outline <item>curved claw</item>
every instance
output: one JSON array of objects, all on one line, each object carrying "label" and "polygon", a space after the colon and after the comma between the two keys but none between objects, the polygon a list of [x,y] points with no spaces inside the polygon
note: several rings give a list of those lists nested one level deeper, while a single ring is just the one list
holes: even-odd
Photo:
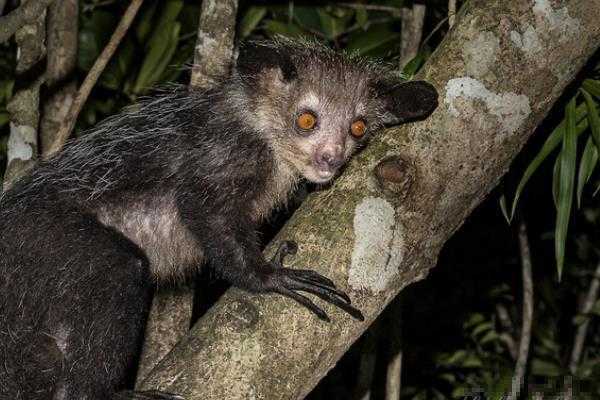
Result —
[{"label": "curved claw", "polygon": [[323,310],[315,304],[310,299],[303,295],[287,288],[283,287],[276,290],[281,294],[290,298],[291,298],[307,308],[315,314],[316,314],[318,318],[327,322],[331,322],[330,319],[324,310]]},{"label": "curved claw", "polygon": [[112,398],[112,400],[185,400],[185,398],[181,396],[174,394],[165,392],[157,391],[131,391],[129,390],[116,393]]},{"label": "curved claw", "polygon": [[303,291],[314,294],[323,300],[333,304],[349,314],[356,319],[362,321],[364,320],[364,316],[362,315],[361,311],[351,305],[351,301],[348,295],[334,286],[326,286],[312,282],[307,282],[301,279],[295,281],[292,289]]},{"label": "curved claw", "polygon": [[356,319],[363,321],[364,317],[360,311],[351,305],[351,301],[348,295],[344,292],[336,288],[332,281],[313,271],[307,270],[297,270],[285,268],[278,270],[278,277],[275,291],[292,298],[311,310],[321,319],[325,319],[326,314],[310,300],[295,291],[302,291],[313,294],[322,299],[340,308]]}]

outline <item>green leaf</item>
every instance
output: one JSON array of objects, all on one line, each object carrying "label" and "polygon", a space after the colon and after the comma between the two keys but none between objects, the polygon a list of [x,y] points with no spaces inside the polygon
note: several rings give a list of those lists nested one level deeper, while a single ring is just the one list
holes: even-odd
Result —
[{"label": "green leaf", "polygon": [[599,98],[600,98],[600,81],[598,80],[587,79],[583,81],[582,85],[585,90],[595,96]]},{"label": "green leaf", "polygon": [[355,14],[357,24],[364,29],[367,27],[368,23],[368,13],[364,7],[360,7],[356,9]]},{"label": "green leaf", "polygon": [[496,332],[492,330],[490,331],[489,331],[479,340],[479,344],[482,345],[492,341],[496,341],[499,337],[499,334]]},{"label": "green leaf", "polygon": [[329,40],[334,40],[344,31],[345,25],[345,18],[336,17],[327,12],[324,8],[318,7],[317,11],[320,20],[321,30]]},{"label": "green leaf", "polygon": [[9,114],[6,112],[0,112],[0,127],[2,127],[9,122],[10,118],[9,119]]},{"label": "green leaf", "polygon": [[558,210],[558,203],[560,183],[560,175],[561,157],[561,153],[556,157],[553,169],[552,190],[553,201],[555,209]]},{"label": "green leaf", "polygon": [[567,105],[566,110],[566,122],[565,135],[561,152],[560,175],[560,182],[559,187],[555,233],[555,248],[558,276],[560,281],[564,263],[566,242],[569,222],[573,198],[575,174],[576,170],[577,146],[576,117],[576,107],[575,98],[572,98]]},{"label": "green leaf", "polygon": [[296,21],[298,25],[305,29],[310,30],[317,31],[321,32],[321,23],[319,15],[316,7],[312,6],[294,6],[292,17]]},{"label": "green leaf", "polygon": [[147,53],[138,74],[136,82],[133,88],[133,93],[139,93],[148,88],[159,79],[172,57],[177,47],[177,41],[180,29],[180,24],[175,21],[183,6],[182,0],[168,0],[161,11],[161,18],[150,39],[146,44]]},{"label": "green leaf", "polygon": [[177,45],[179,40],[179,36],[181,27],[181,23],[175,23],[172,28],[171,35],[169,39],[165,54],[163,56],[160,62],[150,76],[150,80],[149,84],[153,85],[161,81],[161,79],[167,68],[171,63],[174,54],[177,49]]},{"label": "green leaf", "polygon": [[257,26],[267,13],[267,8],[263,6],[250,6],[242,18],[239,25],[239,34],[242,39],[248,37]]},{"label": "green leaf", "polygon": [[137,20],[135,32],[137,38],[140,43],[144,43],[148,37],[152,30],[153,26],[153,21],[157,8],[158,2],[154,1],[149,7],[143,7],[141,11],[140,15]]},{"label": "green leaf", "polygon": [[475,337],[482,333],[486,331],[488,331],[493,328],[493,323],[489,321],[478,324],[475,328],[474,328],[471,334],[471,336]]},{"label": "green leaf", "polygon": [[273,20],[268,20],[265,25],[265,30],[269,36],[273,37],[277,35],[282,35],[290,37],[298,37],[303,35],[303,31],[299,27],[292,23],[288,24]]},{"label": "green leaf", "polygon": [[531,363],[531,371],[533,375],[548,377],[555,377],[561,375],[561,369],[556,363],[548,361],[543,360],[538,358],[534,358]]},{"label": "green leaf", "polygon": [[597,105],[587,91],[581,90],[585,100],[587,110],[588,118],[587,117],[591,130],[593,139],[597,149],[600,153],[600,117],[598,113]]},{"label": "green leaf", "polygon": [[133,64],[134,60],[135,48],[133,41],[130,37],[126,37],[123,43],[120,45],[116,55],[112,59],[106,69],[102,74],[99,83],[103,86],[116,91],[122,89],[122,82],[127,76],[130,68]]},{"label": "green leaf", "polygon": [[101,10],[95,10],[89,17],[84,15],[81,20],[81,26],[79,30],[78,41],[78,67],[85,71],[89,70],[105,45],[108,42],[117,22],[114,16],[109,12]]},{"label": "green leaf", "polygon": [[348,43],[346,49],[349,52],[355,52],[360,55],[382,55],[381,53],[389,48],[389,45],[396,45],[400,39],[400,33],[392,30],[389,24],[379,24],[375,25],[371,25],[366,31],[359,31],[355,32],[349,36]]},{"label": "green leaf", "polygon": [[508,216],[508,211],[506,197],[503,193],[500,197],[499,201],[499,205],[504,218],[509,225],[511,221],[509,215]]},{"label": "green leaf", "polygon": [[596,166],[598,161],[598,153],[597,149],[594,144],[591,135],[587,140],[583,154],[580,161],[578,176],[577,196],[577,200],[578,208],[582,207],[581,206],[581,199],[584,187],[588,182],[591,177]]},{"label": "green leaf", "polygon": [[403,69],[402,73],[407,76],[407,79],[412,79],[413,77],[421,67],[424,63],[426,59],[424,52],[418,52],[417,55],[408,62]]},{"label": "green leaf", "polygon": [[[561,143],[565,133],[565,121],[563,120],[554,130],[546,140],[539,152],[529,164],[524,173],[519,183],[515,192],[515,196],[512,203],[509,221],[513,220],[515,213],[517,204],[524,189],[529,180],[533,175],[542,163],[559,145]],[[584,119],[587,115],[587,110],[585,105],[579,105],[576,110],[576,119],[578,122]],[[577,135],[581,134],[588,126],[587,119],[577,125]]]}]

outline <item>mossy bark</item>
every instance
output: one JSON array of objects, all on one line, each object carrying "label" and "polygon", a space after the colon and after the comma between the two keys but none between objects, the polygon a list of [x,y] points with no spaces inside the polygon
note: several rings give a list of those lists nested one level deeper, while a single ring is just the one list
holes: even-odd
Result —
[{"label": "mossy bark", "polygon": [[[327,190],[312,194],[294,215],[268,248],[269,253],[283,239],[297,240],[299,247],[298,255],[288,260],[289,265],[299,268],[312,268],[331,278],[347,291],[366,317],[364,322],[356,321],[332,306],[325,306],[333,321],[326,324],[292,301],[280,296],[256,296],[232,289],[197,323],[191,331],[149,375],[142,386],[183,394],[188,399],[301,399],[310,391],[403,287],[424,277],[435,264],[440,249],[496,184],[552,105],[600,43],[600,0],[551,1],[547,0],[481,0],[468,2],[452,30],[432,56],[419,77],[433,83],[440,93],[440,106],[428,120],[383,132],[352,161],[342,176]],[[399,165],[395,173],[381,173],[392,167]],[[385,159],[386,168],[375,168]],[[380,171],[380,178],[374,178],[374,170]]]}]

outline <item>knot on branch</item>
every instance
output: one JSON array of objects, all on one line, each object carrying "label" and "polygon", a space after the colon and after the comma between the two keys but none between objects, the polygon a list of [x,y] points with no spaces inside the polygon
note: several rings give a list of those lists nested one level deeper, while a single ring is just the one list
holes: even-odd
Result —
[{"label": "knot on branch", "polygon": [[374,169],[375,176],[380,187],[384,192],[397,200],[401,200],[406,197],[414,181],[415,173],[415,166],[410,162],[398,155],[393,155],[382,159]]}]

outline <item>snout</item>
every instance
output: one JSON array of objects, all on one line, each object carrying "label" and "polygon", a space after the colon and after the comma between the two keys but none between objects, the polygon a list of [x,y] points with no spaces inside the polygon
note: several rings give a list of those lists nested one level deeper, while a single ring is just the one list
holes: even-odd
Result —
[{"label": "snout", "polygon": [[344,156],[342,151],[334,151],[326,149],[323,149],[323,151],[319,151],[315,153],[313,162],[320,177],[324,179],[331,178],[335,173],[344,163]]}]

